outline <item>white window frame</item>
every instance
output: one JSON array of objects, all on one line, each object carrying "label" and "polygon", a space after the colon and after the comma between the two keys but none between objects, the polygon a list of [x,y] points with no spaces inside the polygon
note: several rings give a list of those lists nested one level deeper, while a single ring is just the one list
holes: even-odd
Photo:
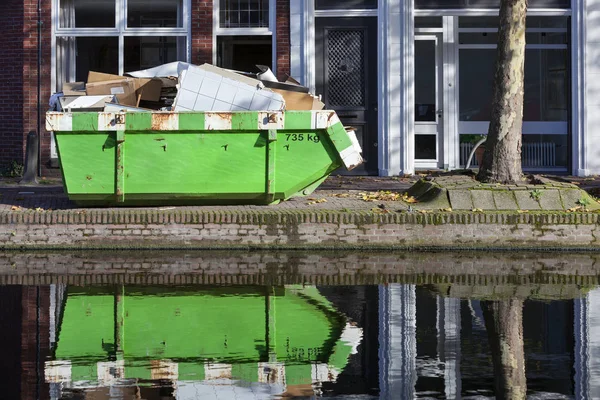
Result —
[{"label": "white window frame", "polygon": [[224,28],[220,27],[220,0],[213,0],[213,41],[212,46],[213,50],[212,55],[212,62],[215,66],[217,63],[217,38],[220,36],[272,36],[272,70],[276,72],[277,66],[277,59],[276,28],[276,0],[269,0],[269,22],[268,27],[236,28]]},{"label": "white window frame", "polygon": [[[57,48],[56,43],[57,37],[118,37],[118,43],[119,58],[118,63],[118,74],[122,75],[127,71],[124,71],[124,57],[125,37],[139,36],[147,36],[162,37],[166,36],[175,37],[186,37],[186,47],[185,54],[187,63],[191,58],[191,0],[182,0],[182,27],[126,27],[127,15],[127,4],[128,0],[115,0],[115,27],[83,28],[64,28],[60,27],[60,0],[52,0],[52,11],[51,15],[52,23],[52,41],[51,56],[52,64],[51,87],[57,90],[56,72],[57,74]],[[70,68],[71,73],[74,74],[75,68]],[[70,76],[69,79],[74,79],[74,76]],[[72,62],[75,62],[74,57]]]}]

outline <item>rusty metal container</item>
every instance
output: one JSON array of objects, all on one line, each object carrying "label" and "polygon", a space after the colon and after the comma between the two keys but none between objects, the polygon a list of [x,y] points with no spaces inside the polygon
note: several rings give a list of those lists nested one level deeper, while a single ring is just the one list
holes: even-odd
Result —
[{"label": "rusty metal container", "polygon": [[284,112],[225,112],[213,113],[193,112],[187,113],[157,112],[106,113],[100,112],[46,113],[46,128],[54,133],[66,191],[70,199],[81,205],[151,205],[174,204],[271,204],[296,196],[309,194],[333,171],[342,166],[351,169],[362,163],[360,147],[353,132],[347,132],[334,111],[288,111]]}]

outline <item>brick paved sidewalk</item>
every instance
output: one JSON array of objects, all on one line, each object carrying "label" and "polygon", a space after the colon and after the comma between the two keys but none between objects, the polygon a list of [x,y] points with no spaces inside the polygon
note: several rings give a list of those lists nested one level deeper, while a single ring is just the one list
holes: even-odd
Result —
[{"label": "brick paved sidewalk", "polygon": [[[296,210],[301,211],[322,211],[326,210],[361,211],[367,211],[377,207],[393,211],[405,210],[407,206],[399,201],[364,201],[361,193],[381,191],[403,192],[410,188],[412,184],[425,175],[425,173],[408,177],[337,176],[330,176],[311,196],[293,198],[280,204],[268,206],[254,205],[234,205],[220,206],[216,205],[194,206],[129,207],[119,207],[118,210],[156,210],[239,211],[266,212]],[[72,210],[77,213],[82,209],[69,200],[64,192],[61,179],[44,179],[41,184],[33,185],[20,185],[17,179],[0,178],[0,212],[27,210]],[[600,195],[600,177],[590,177],[584,178],[568,176],[553,177],[550,178],[574,184],[596,196]],[[438,173],[438,176],[454,176],[450,173]]]},{"label": "brick paved sidewalk", "polygon": [[[293,198],[276,205],[233,205],[177,206],[119,207],[118,210],[162,210],[235,211],[267,212],[293,210],[323,210],[366,211],[379,206],[393,211],[406,209],[406,205],[399,201],[363,201],[361,193],[373,192],[381,190],[397,192],[405,192],[417,178],[331,176],[310,196]],[[63,189],[62,183],[58,180],[45,180],[43,184],[31,185],[21,185],[15,180],[4,179],[0,184],[0,212],[28,210],[71,210],[77,213],[82,209],[69,200]]]}]

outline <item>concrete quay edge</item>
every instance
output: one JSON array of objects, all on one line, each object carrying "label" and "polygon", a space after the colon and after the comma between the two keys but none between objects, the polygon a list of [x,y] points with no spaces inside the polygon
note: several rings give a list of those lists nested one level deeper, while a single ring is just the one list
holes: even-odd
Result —
[{"label": "concrete quay edge", "polygon": [[53,249],[201,249],[304,249],[321,250],[354,249],[467,250],[510,250],[517,249],[540,250],[600,250],[600,214],[555,212],[541,213],[498,212],[492,213],[470,212],[398,212],[380,213],[362,210],[341,211],[337,210],[241,210],[237,209],[209,211],[199,208],[162,211],[151,209],[107,209],[71,210],[0,212],[0,249],[25,249],[30,250]]}]

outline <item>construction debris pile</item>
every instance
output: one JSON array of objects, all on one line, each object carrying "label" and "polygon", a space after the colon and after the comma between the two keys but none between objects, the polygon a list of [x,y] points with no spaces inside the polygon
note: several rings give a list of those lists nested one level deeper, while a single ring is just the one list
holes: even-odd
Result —
[{"label": "construction debris pile", "polygon": [[53,95],[50,100],[50,110],[70,112],[95,111],[115,112],[188,111],[246,111],[321,110],[324,106],[320,99],[309,93],[309,89],[290,77],[284,82],[278,81],[268,67],[258,66],[260,73],[243,73],[221,68],[208,64],[198,66],[182,62],[174,62],[145,70],[132,72],[122,76],[92,71],[89,72],[87,82],[64,82],[62,91]]}]

